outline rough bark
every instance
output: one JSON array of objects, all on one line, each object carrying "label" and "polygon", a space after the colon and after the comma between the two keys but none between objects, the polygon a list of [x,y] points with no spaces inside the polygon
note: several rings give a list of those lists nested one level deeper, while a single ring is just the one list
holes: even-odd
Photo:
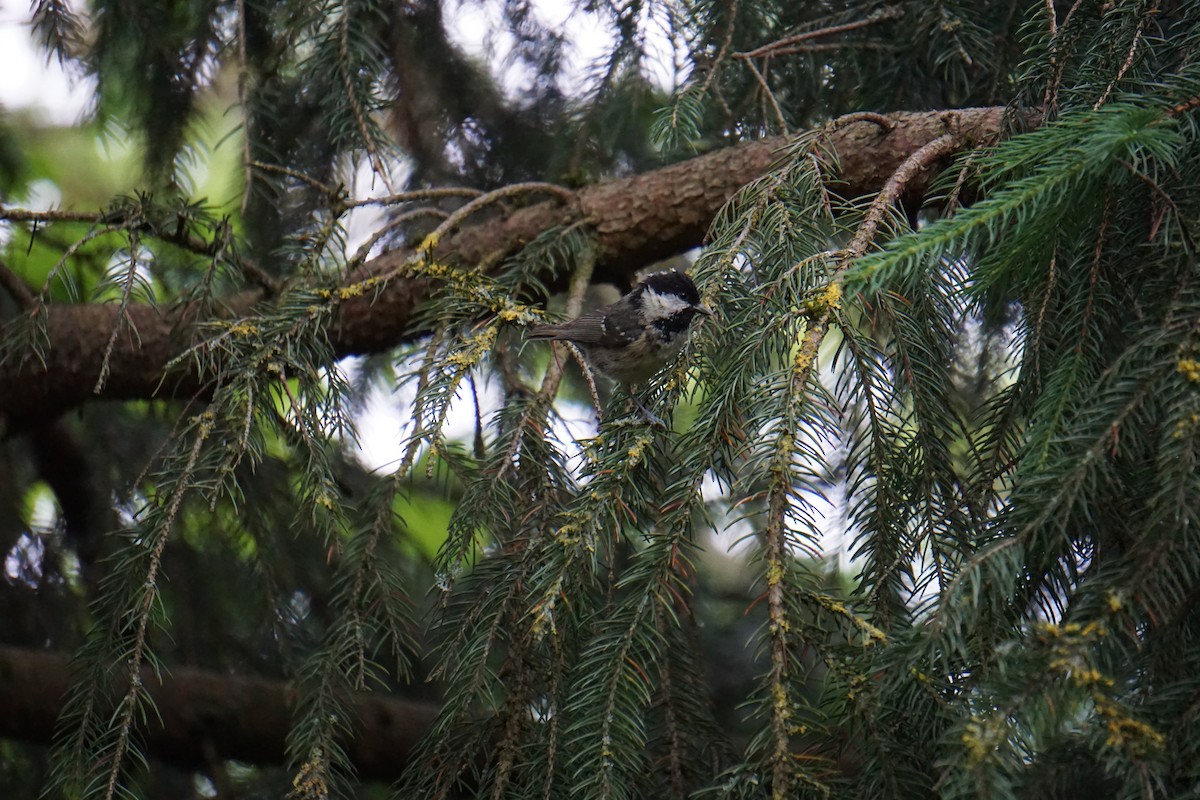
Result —
[{"label": "rough bark", "polygon": [[[178,667],[163,672],[161,682],[146,670],[144,681],[158,714],[150,714],[139,738],[148,754],[183,768],[203,768],[211,755],[258,764],[284,764],[286,737],[290,728],[295,692],[288,683]],[[0,737],[15,738],[39,744],[50,744],[70,678],[68,658],[57,654],[0,645]],[[354,739],[346,743],[346,751],[361,776],[385,780],[397,779],[417,741],[432,726],[437,710],[435,706],[374,694],[357,694],[351,703],[357,714]]]},{"label": "rough bark", "polygon": [[[596,279],[623,282],[638,268],[699,245],[720,207],[745,184],[769,171],[787,141],[773,138],[724,149],[654,171],[580,189],[572,202],[548,201],[468,226],[441,243],[436,257],[472,265],[514,252],[548,228],[583,220],[596,235],[599,246]],[[100,394],[94,392],[109,337],[120,316],[115,303],[46,306],[48,341],[42,359],[11,354],[0,360],[0,435],[16,433],[95,398],[140,399],[189,396],[203,390],[204,379],[185,364],[164,376],[167,363],[195,341],[198,311],[193,307],[153,308],[139,304],[131,307],[108,363],[108,377]],[[855,198],[878,190],[899,164],[924,144],[948,132],[956,135],[963,150],[997,138],[1005,123],[1004,108],[992,107],[939,112],[905,113],[860,119],[827,130],[827,147],[838,155],[842,195]],[[341,356],[384,351],[419,333],[411,328],[412,314],[431,288],[423,281],[394,279],[375,295],[352,299],[341,304],[330,333],[335,350]],[[247,291],[224,299],[221,315],[230,318],[251,314],[263,295]],[[393,250],[368,263],[352,280],[386,273],[411,254]],[[918,198],[944,164],[940,162],[908,182],[908,196]]]}]

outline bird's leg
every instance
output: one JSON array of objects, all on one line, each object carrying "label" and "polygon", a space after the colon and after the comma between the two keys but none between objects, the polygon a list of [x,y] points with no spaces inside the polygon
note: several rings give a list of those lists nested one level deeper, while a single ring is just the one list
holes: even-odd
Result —
[{"label": "bird's leg", "polygon": [[650,411],[646,405],[635,395],[630,394],[633,401],[641,411],[646,422],[665,431],[668,427],[665,421]]}]

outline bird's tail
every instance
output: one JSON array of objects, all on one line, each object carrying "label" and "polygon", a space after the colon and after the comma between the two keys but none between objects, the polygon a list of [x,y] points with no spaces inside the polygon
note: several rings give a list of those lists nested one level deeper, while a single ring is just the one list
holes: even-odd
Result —
[{"label": "bird's tail", "polygon": [[540,324],[529,329],[525,334],[525,338],[529,339],[550,340],[561,340],[569,337],[565,336],[564,325],[556,324]]}]

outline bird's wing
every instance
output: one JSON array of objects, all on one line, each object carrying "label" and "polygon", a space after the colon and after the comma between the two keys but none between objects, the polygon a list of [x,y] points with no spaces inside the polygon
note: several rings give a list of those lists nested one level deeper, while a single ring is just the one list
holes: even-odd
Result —
[{"label": "bird's wing", "polygon": [[527,334],[527,338],[564,340],[583,345],[596,345],[604,347],[617,347],[625,345],[637,338],[641,332],[632,318],[633,325],[620,325],[611,318],[608,307],[603,307],[583,314],[579,317],[566,323],[536,326]]}]

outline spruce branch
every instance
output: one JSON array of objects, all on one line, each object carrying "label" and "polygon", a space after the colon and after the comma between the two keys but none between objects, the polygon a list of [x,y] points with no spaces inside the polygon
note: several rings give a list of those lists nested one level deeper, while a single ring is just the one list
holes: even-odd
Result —
[{"label": "spruce branch", "polygon": [[142,671],[147,649],[147,633],[154,605],[159,595],[158,576],[165,548],[185,494],[192,488],[193,477],[203,447],[213,429],[211,412],[203,412],[196,422],[195,438],[186,462],[178,478],[162,519],[152,536],[144,584],[137,595],[137,603],[132,610],[133,634],[130,641],[131,650],[127,663],[128,689],[118,705],[119,717],[110,723],[115,729],[116,736],[112,751],[103,757],[109,762],[104,795],[105,800],[112,800],[120,788],[118,784],[130,742],[135,718],[141,707],[143,690]]},{"label": "spruce branch", "polygon": [[[146,207],[150,202],[150,197],[142,197],[132,206],[122,201],[109,210],[100,212],[81,212],[58,210],[35,211],[0,206],[0,219],[16,222],[34,222],[32,237],[37,234],[40,223],[72,222],[110,223],[109,227],[94,230],[65,248],[61,260],[64,264],[76,256],[84,246],[108,233],[124,231],[128,234],[143,235],[169,244],[194,254],[213,258],[214,262],[225,260],[233,261],[246,278],[266,291],[268,297],[280,290],[279,281],[266,273],[255,260],[244,255],[232,257],[230,253],[231,241],[231,230],[227,220],[205,220],[212,233],[210,239],[195,235],[190,229],[182,212],[176,211],[174,225],[163,226],[147,220]],[[43,290],[44,296],[54,275],[49,275]]]},{"label": "spruce branch", "polygon": [[[261,765],[282,765],[285,760],[285,743],[296,695],[293,684],[277,678],[202,669],[180,664],[165,664],[154,671],[144,664],[139,681],[156,713],[147,718],[143,745],[147,756],[187,769],[205,769],[205,741],[220,758]],[[73,671],[67,655],[42,649],[0,646],[0,669],[6,677],[0,689],[0,730],[6,738],[47,746],[55,740],[55,718],[64,698],[71,693]],[[388,780],[399,776],[418,740],[429,730],[437,711],[436,705],[378,693],[355,693],[350,699],[362,727],[348,744],[348,754],[359,776]],[[122,679],[112,674],[106,677],[114,686],[97,686],[98,693],[121,687]]]},{"label": "spruce branch", "polygon": [[[132,230],[129,232],[128,251],[128,264],[119,280],[121,291],[119,303],[119,312],[116,323],[109,336],[104,352],[98,377],[92,393],[101,394],[108,373],[112,352],[118,337],[128,322],[127,312],[138,277],[137,272],[140,265],[139,256],[140,243],[136,231]],[[134,328],[129,334],[136,337],[137,332]]]},{"label": "spruce branch", "polygon": [[1142,39],[1144,28],[1147,22],[1158,10],[1158,0],[1153,0],[1140,17],[1124,61],[1093,106],[1093,110],[1099,110],[1108,99],[1117,83],[1119,83],[1134,63],[1137,51]]},{"label": "spruce branch", "polygon": [[[395,793],[407,797],[964,797],[1185,795],[1200,783],[1200,651],[1195,647],[1200,573],[1200,279],[1196,270],[1200,6],[1158,0],[894,3],[815,4],[722,0],[599,6],[618,32],[590,107],[571,117],[557,82],[566,41],[531,18],[523,0],[497,4],[518,38],[512,63],[539,76],[518,109],[455,50],[433,0],[385,10],[378,0],[325,0],[316,13],[244,3],[170,6],[197,17],[156,56],[144,24],[159,6],[98,0],[96,69],[144,112],[170,108],[150,158],[170,164],[206,65],[239,65],[245,179],[278,184],[281,202],[249,207],[247,245],[282,254],[275,287],[240,264],[228,221],[201,230],[198,212],[143,202],[82,218],[16,220],[39,250],[10,246],[14,277],[44,273],[79,238],[115,225],[70,254],[45,291],[8,320],[0,353],[0,426],[15,436],[94,399],[191,398],[207,416],[163,420],[183,403],[132,404],[63,421],[124,435],[134,427],[168,439],[153,471],[111,461],[118,480],[151,497],[106,584],[58,738],[51,789],[99,796],[157,746],[154,719],[123,726],[132,700],[159,703],[154,631],[137,631],[149,555],[192,562],[233,547],[238,569],[268,576],[262,627],[235,600],[229,639],[255,656],[304,649],[303,683],[288,745],[294,793],[325,795],[358,761],[352,727],[376,732],[355,689],[406,671],[408,606],[392,561],[427,567],[395,525],[406,505],[414,522],[453,509],[436,561],[427,642],[444,696]],[[522,329],[544,317],[539,301],[566,288],[572,313],[588,280],[626,282],[638,267],[704,244],[689,270],[716,316],[693,329],[681,357],[649,386],[649,403],[678,426],[665,432],[601,419],[594,437],[573,443],[553,419],[567,352],[517,351]],[[783,125],[826,123],[796,140],[770,139],[577,189],[495,182],[555,173],[574,150],[569,174],[604,174],[663,155],[644,139],[646,28],[665,16],[678,75],[689,56],[693,78],[653,123],[662,141],[701,147]],[[399,372],[412,403],[397,468],[384,478],[349,468],[339,451],[357,441],[350,410]],[[392,170],[376,120],[390,71],[410,140],[413,189],[353,201],[338,172],[363,165]],[[200,583],[167,585],[164,559],[155,588],[185,654],[211,641],[216,603],[193,604]],[[704,526],[728,524],[754,555],[736,552],[738,592],[713,589]],[[849,109],[1004,98],[1009,109],[836,116]],[[713,633],[752,645],[735,669],[704,665]],[[64,281],[108,273],[95,302],[60,303]],[[166,551],[153,554],[181,474],[190,486]],[[219,728],[211,743],[187,743],[216,772],[226,755]],[[455,440],[449,420],[474,404],[474,442]],[[133,294],[138,259],[152,268],[154,296]],[[140,694],[128,665],[136,636],[145,639]],[[383,217],[351,254],[350,223]],[[731,730],[715,722],[746,698],[751,712]],[[435,172],[485,190],[422,187]],[[351,387],[338,359],[369,353]],[[475,385],[501,375],[494,413]],[[172,103],[147,105],[148,88],[179,89]],[[39,579],[21,537],[20,580]],[[214,426],[188,463],[198,420]],[[751,602],[746,619],[727,629],[734,603]],[[848,558],[823,560],[844,536]],[[193,718],[164,727],[211,731]],[[373,663],[390,643],[395,666]],[[136,63],[111,68],[104,51]]]},{"label": "spruce branch", "polygon": [[[621,281],[640,266],[698,243],[717,210],[736,189],[768,169],[783,142],[777,139],[732,147],[649,173],[583,188],[565,209],[558,201],[521,208],[500,218],[481,221],[439,241],[433,256],[438,260],[474,264],[518,249],[542,232],[575,219],[575,207],[597,234],[596,278]],[[44,363],[27,364],[20,353],[9,353],[0,365],[0,382],[14,389],[0,397],[0,413],[9,419],[9,429],[28,420],[50,417],[89,399],[103,356],[104,347],[79,332],[112,328],[117,310],[109,306],[48,304],[44,309],[48,340]],[[984,108],[950,112],[897,115],[892,130],[850,124],[831,132],[827,145],[838,154],[843,191],[852,196],[883,185],[898,165],[924,144],[944,134],[948,120],[966,147],[983,143],[1000,132],[1004,109]],[[128,310],[130,325],[140,333],[138,342],[118,342],[110,358],[110,370],[102,398],[142,398],[194,394],[202,385],[201,375],[183,369],[164,376],[164,368],[195,335],[205,309],[186,302],[174,308],[157,310],[133,303]],[[338,355],[379,352],[411,338],[413,317],[436,284],[424,276],[389,281],[381,291],[337,299],[330,337]],[[411,259],[411,251],[400,250],[370,260],[346,284],[361,286],[368,277],[395,273]],[[233,318],[244,316],[265,298],[260,290],[228,296],[213,308]],[[920,176],[908,189],[918,192],[927,176]]]},{"label": "spruce branch", "polygon": [[86,39],[84,23],[80,17],[65,0],[36,0],[32,5],[32,27],[43,45],[56,57],[61,67],[77,59],[83,50],[83,43]]},{"label": "spruce branch", "polygon": [[[687,756],[681,724],[676,707],[676,689],[672,675],[672,659],[668,657],[660,660],[658,664],[659,691],[664,712],[667,743],[667,761],[670,778],[671,798],[681,799],[687,796],[684,779],[684,762]],[[667,617],[663,613],[656,617],[659,637],[668,640]]]},{"label": "spruce branch", "polygon": [[[544,425],[563,376],[563,364],[559,350],[558,343],[554,343],[555,356],[551,360],[535,400],[517,420],[495,480],[502,480],[514,461],[527,426],[535,424]],[[580,255],[568,289],[564,314],[567,319],[577,317],[582,311],[583,300],[590,284],[595,264],[594,249],[589,243]],[[599,403],[589,369],[580,358],[581,366],[588,377],[590,389],[599,412]],[[568,345],[578,358],[578,351],[572,346]]]},{"label": "spruce branch", "polygon": [[346,99],[350,106],[360,139],[366,150],[373,173],[382,181],[389,194],[394,192],[389,174],[384,164],[379,145],[376,140],[376,132],[368,121],[367,115],[357,94],[362,84],[357,75],[352,74],[351,64],[352,60],[350,41],[350,9],[343,6],[338,17],[338,44],[339,50],[338,69],[346,91]]},{"label": "spruce branch", "polygon": [[851,258],[858,258],[865,254],[889,208],[894,204],[919,171],[928,169],[940,159],[956,151],[960,145],[958,137],[954,134],[947,133],[923,145],[903,162],[889,178],[872,202],[862,223],[846,248]]}]

